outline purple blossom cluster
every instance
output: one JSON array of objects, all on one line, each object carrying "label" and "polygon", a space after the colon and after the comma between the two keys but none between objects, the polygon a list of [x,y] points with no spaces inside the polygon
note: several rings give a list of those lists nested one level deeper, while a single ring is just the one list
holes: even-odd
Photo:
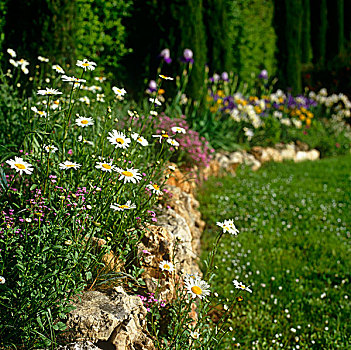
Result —
[{"label": "purple blossom cluster", "polygon": [[138,295],[141,300],[142,300],[144,308],[145,307],[148,313],[149,312],[150,312],[153,306],[157,305],[161,307],[165,307],[166,305],[164,300],[160,300],[155,298],[155,293],[148,293],[148,296],[146,296]]}]

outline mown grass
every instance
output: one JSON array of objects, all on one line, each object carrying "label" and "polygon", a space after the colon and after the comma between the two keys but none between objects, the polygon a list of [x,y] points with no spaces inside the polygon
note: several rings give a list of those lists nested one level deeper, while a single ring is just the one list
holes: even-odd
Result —
[{"label": "mown grass", "polygon": [[[350,229],[351,217],[351,156],[297,164],[289,163],[272,163],[264,165],[257,173],[247,169],[240,169],[236,177],[229,176],[221,179],[212,178],[203,187],[199,193],[202,214],[207,226],[203,239],[204,257],[208,254],[213,242],[214,232],[219,232],[215,222],[233,218],[240,233],[237,237],[226,235],[221,242],[215,262],[218,268],[210,289],[224,298],[232,299],[240,294],[245,300],[236,304],[231,317],[232,333],[227,336],[222,349],[234,349],[237,342],[245,349],[351,349],[351,290],[350,285],[351,259]],[[237,279],[250,287],[254,293],[234,290],[233,279]]]}]

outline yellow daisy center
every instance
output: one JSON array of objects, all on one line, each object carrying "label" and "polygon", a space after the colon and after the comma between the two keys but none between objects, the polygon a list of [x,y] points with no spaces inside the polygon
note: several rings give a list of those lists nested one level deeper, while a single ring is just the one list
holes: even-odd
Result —
[{"label": "yellow daisy center", "polygon": [[106,169],[110,169],[113,167],[111,165],[107,164],[102,164],[102,167]]},{"label": "yellow daisy center", "polygon": [[15,164],[14,164],[17,168],[22,170],[27,168],[26,167],[26,166],[22,164],[18,163],[17,163]]},{"label": "yellow daisy center", "polygon": [[141,142],[144,141],[140,138],[138,138],[137,141]]},{"label": "yellow daisy center", "polygon": [[85,124],[85,125],[89,123],[89,121],[85,119],[83,120],[81,120],[81,124]]},{"label": "yellow daisy center", "polygon": [[164,266],[165,269],[169,270],[171,268],[170,265],[166,264]]},{"label": "yellow daisy center", "polygon": [[42,111],[38,111],[38,114],[43,115],[46,113]]},{"label": "yellow daisy center", "polygon": [[247,287],[244,285],[240,285],[238,286],[242,289],[245,289]]},{"label": "yellow daisy center", "polygon": [[55,100],[57,101],[53,101],[54,104],[59,105],[59,100]]},{"label": "yellow daisy center", "polygon": [[170,136],[167,134],[162,134],[162,137],[167,138]]},{"label": "yellow daisy center", "polygon": [[89,63],[83,63],[82,65],[86,67],[90,65]]},{"label": "yellow daisy center", "polygon": [[197,286],[193,286],[191,289],[192,292],[197,295],[201,295],[203,292],[201,288]]},{"label": "yellow daisy center", "polygon": [[130,207],[127,205],[119,205],[118,207],[122,209],[127,209]]},{"label": "yellow daisy center", "polygon": [[65,164],[66,167],[74,167],[74,164]]},{"label": "yellow daisy center", "polygon": [[157,184],[153,184],[155,185],[152,185],[154,189],[158,191],[160,189],[158,185]]},{"label": "yellow daisy center", "polygon": [[122,174],[123,175],[127,177],[133,177],[134,175],[132,172],[128,171],[123,171]]},{"label": "yellow daisy center", "polygon": [[124,139],[120,138],[118,138],[117,137],[116,142],[120,144],[124,144],[125,140],[124,142]]}]

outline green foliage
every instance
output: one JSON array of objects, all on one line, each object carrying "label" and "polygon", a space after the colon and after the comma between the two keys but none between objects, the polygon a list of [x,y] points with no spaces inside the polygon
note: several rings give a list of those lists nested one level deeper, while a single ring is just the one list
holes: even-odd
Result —
[{"label": "green foliage", "polygon": [[270,115],[264,118],[264,126],[257,131],[254,136],[251,142],[252,145],[269,146],[273,146],[277,144],[281,140],[281,136],[282,128],[280,121],[276,118]]},{"label": "green foliage", "polygon": [[303,8],[303,14],[301,40],[302,46],[301,59],[302,63],[311,63],[313,55],[312,51],[311,40],[311,7],[310,0],[303,0],[302,6]]},{"label": "green foliage", "polygon": [[247,81],[251,77],[251,73],[258,74],[262,68],[267,69],[270,75],[275,73],[275,68],[276,34],[272,26],[273,14],[274,8],[272,0],[252,0],[248,1],[244,0],[236,0],[234,1],[227,1],[228,14],[229,20],[229,35],[232,45],[231,50],[233,58],[235,73],[238,73],[240,78]]},{"label": "green foliage", "polygon": [[[235,290],[231,280],[235,278],[252,288],[252,294],[242,291],[243,301],[235,306],[231,316],[233,332],[219,349],[233,349],[233,335],[242,348],[252,348],[253,341],[261,349],[278,349],[282,343],[284,349],[296,349],[296,345],[305,350],[318,349],[348,348],[351,342],[349,316],[351,312],[350,303],[350,253],[349,236],[351,195],[344,189],[349,187],[351,166],[350,156],[298,164],[290,163],[268,163],[257,172],[240,168],[235,177],[211,178],[199,192],[200,207],[207,226],[203,239],[203,248],[215,242],[216,222],[235,217],[235,224],[240,232],[238,236],[223,237],[215,259],[218,270],[212,284],[222,298],[231,298]],[[208,256],[209,248],[203,255]]]}]

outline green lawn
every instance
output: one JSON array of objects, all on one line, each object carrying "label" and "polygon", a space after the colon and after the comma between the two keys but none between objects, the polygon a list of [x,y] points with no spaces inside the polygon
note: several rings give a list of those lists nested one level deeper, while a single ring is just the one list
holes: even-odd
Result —
[{"label": "green lawn", "polygon": [[[215,222],[233,218],[240,233],[237,237],[226,234],[221,242],[215,263],[218,267],[216,276],[211,283],[212,290],[224,298],[233,298],[239,294],[245,297],[243,301],[236,304],[231,320],[233,331],[226,339],[223,349],[232,349],[237,341],[245,349],[351,349],[351,276],[351,245],[350,234],[351,212],[351,156],[294,164],[295,163],[271,163],[264,165],[257,173],[246,169],[240,169],[236,177],[214,178],[205,183],[198,195],[204,220],[208,223],[203,238],[204,258],[208,253],[215,235],[219,230]],[[254,293],[234,290],[233,279],[237,279],[250,287]]]}]

